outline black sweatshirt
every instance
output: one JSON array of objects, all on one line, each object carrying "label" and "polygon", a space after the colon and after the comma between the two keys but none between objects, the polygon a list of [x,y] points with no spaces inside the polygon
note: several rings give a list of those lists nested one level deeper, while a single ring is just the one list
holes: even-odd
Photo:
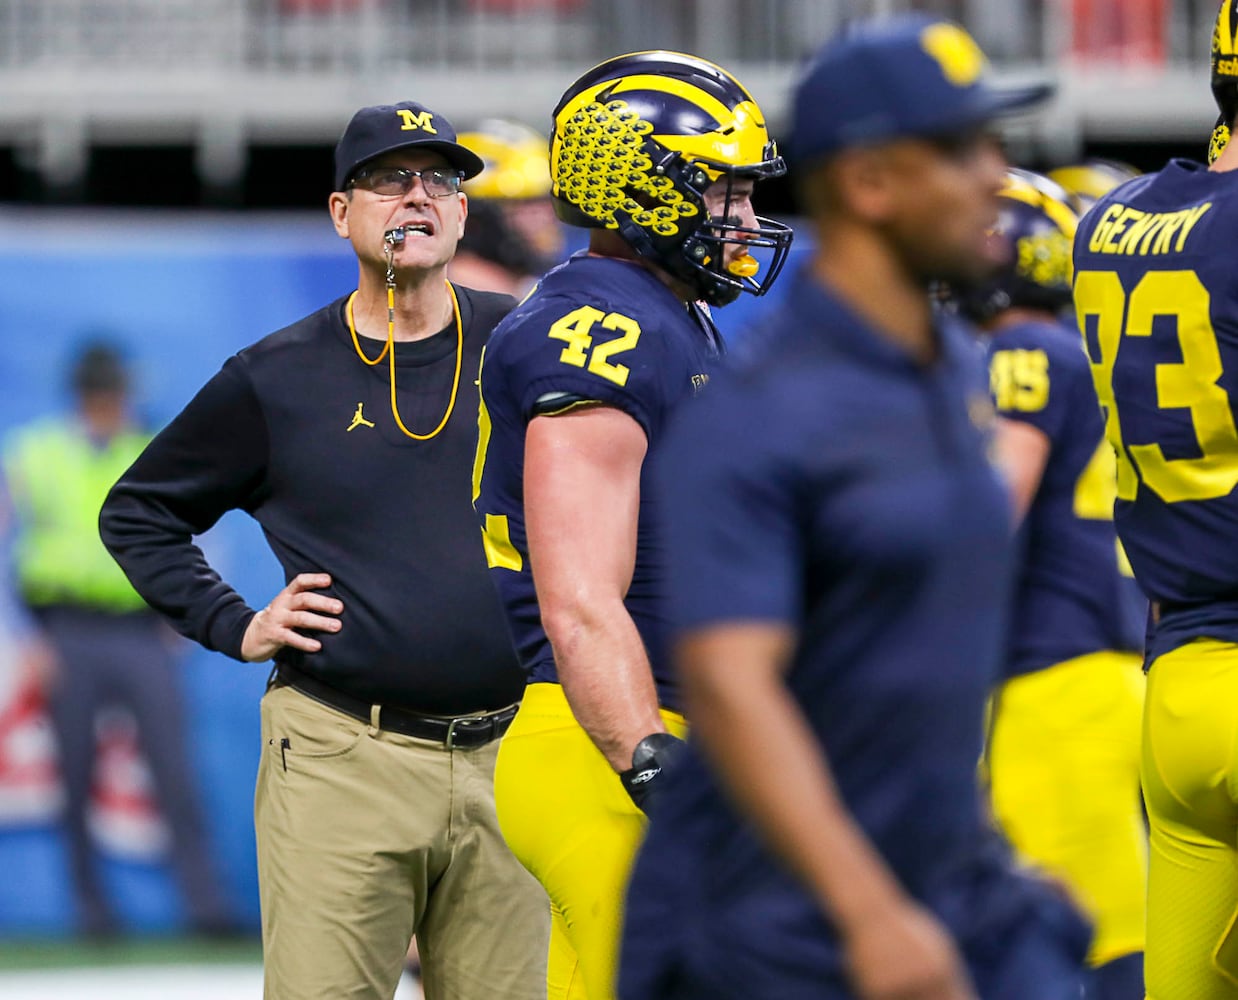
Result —
[{"label": "black sweatshirt", "polygon": [[[329,593],[344,603],[339,633],[314,632],[322,650],[309,654],[285,647],[276,658],[351,695],[426,713],[455,715],[497,708],[519,700],[524,684],[485,561],[480,531],[471,507],[471,474],[476,442],[479,356],[494,326],[515,304],[509,297],[457,287],[464,334],[458,393],[447,427],[430,441],[411,440],[395,425],[390,400],[389,360],[367,367],[353,349],[341,299],[236,354],[155,439],[111,491],[101,510],[101,538],[141,595],[186,636],[240,660],[241,639],[255,611],[213,571],[191,538],[209,529],[229,509],[242,508],[259,522],[289,581],[302,571],[331,574]],[[398,409],[405,426],[421,435],[435,429],[447,408],[455,373],[457,338],[455,323],[425,340],[395,344]],[[361,338],[362,349],[373,359],[383,343]]]}]

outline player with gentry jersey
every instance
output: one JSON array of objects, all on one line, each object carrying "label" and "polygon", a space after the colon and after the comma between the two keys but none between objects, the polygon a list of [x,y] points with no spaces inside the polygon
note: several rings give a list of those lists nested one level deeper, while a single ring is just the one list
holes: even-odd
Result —
[{"label": "player with gentry jersey", "polygon": [[994,699],[987,759],[995,817],[1022,856],[1063,881],[1095,921],[1088,1000],[1134,1000],[1141,995],[1147,848],[1139,791],[1140,722],[1144,683],[1141,654],[1148,603],[1126,575],[1112,520],[1116,471],[1079,334],[1059,318],[1071,295],[1071,248],[1077,222],[1066,191],[1045,177],[1013,169],[1006,178],[995,234],[1007,256],[996,277],[960,297],[961,310],[991,334],[988,351],[991,387],[999,416],[995,458],[1012,488],[1021,557],[1002,684]]},{"label": "player with gentry jersey", "polygon": [[[1238,261],[1229,249],[1238,219],[1238,148],[1229,147],[1210,168],[1185,160],[1171,160],[1160,172],[1128,182],[1099,200],[1080,226],[1075,245],[1075,305],[1118,465],[1117,529],[1140,585],[1154,603],[1148,653],[1149,671],[1143,733],[1142,779],[1151,832],[1146,957],[1146,993],[1151,1000],[1208,1000],[1238,996],[1238,766],[1233,751],[1238,722],[1238,442],[1235,409],[1238,390]],[[1225,125],[1232,126],[1238,105],[1238,8],[1224,0],[1213,36],[1212,85]]]},{"label": "player with gentry jersey", "polygon": [[755,216],[750,199],[756,182],[785,171],[752,97],[724,70],[704,60],[666,51],[619,56],[590,70],[568,89],[555,112],[550,164],[557,210],[563,222],[592,228],[589,250],[549,273],[497,330],[485,353],[474,495],[489,560],[529,682],[520,712],[500,749],[495,781],[500,823],[513,852],[546,886],[553,908],[549,979],[550,997],[611,997],[623,888],[651,795],[661,785],[661,767],[685,732],[665,654],[660,607],[664,569],[646,477],[646,460],[658,447],[669,413],[703,387],[723,347],[705,305],[724,305],[744,291],[760,295],[776,277],[790,245],[790,229]]}]

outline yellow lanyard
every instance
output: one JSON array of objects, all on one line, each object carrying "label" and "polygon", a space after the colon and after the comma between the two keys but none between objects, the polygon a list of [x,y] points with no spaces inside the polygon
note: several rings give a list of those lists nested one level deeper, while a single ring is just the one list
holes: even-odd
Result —
[{"label": "yellow lanyard", "polygon": [[391,409],[397,426],[407,436],[415,440],[424,441],[435,437],[446,425],[453,411],[457,396],[462,366],[462,351],[463,341],[461,312],[456,294],[450,281],[445,282],[452,302],[457,334],[456,362],[453,384],[447,409],[437,427],[426,435],[420,435],[409,430],[404,424],[398,411],[396,388],[396,372],[394,348],[394,286],[388,283],[388,331],[386,343],[376,359],[367,358],[360,345],[354,319],[353,307],[357,291],[351,294],[346,305],[346,314],[350,333],[355,350],[362,361],[371,366],[378,364],[385,356],[389,357]]}]

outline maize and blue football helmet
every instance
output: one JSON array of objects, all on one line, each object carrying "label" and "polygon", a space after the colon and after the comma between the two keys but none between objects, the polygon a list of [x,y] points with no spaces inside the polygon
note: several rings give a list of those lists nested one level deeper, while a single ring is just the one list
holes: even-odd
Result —
[{"label": "maize and blue football helmet", "polygon": [[1047,177],[1020,169],[1010,169],[999,195],[999,216],[992,235],[1005,244],[1005,260],[999,271],[987,282],[958,296],[959,310],[976,322],[987,322],[1005,309],[1019,307],[1057,313],[1070,304],[1072,295],[1072,248],[1078,217],[1067,191]]},{"label": "maize and blue football helmet", "polygon": [[521,200],[548,197],[550,193],[547,141],[545,137],[522,123],[501,119],[486,119],[475,130],[459,133],[457,141],[481,157],[486,167],[482,173],[464,183],[462,188],[471,198]]},{"label": "maize and blue football helmet", "polygon": [[469,218],[460,247],[519,275],[540,275],[560,262],[564,255],[564,233],[552,207],[547,138],[522,123],[503,119],[486,119],[473,130],[459,133],[457,141],[480,157],[486,166],[481,174],[464,182],[462,189],[470,199]]},{"label": "maize and blue football helmet", "polygon": [[1230,0],[1223,0],[1218,11],[1211,42],[1210,73],[1210,86],[1219,111],[1219,116],[1210,138],[1208,149],[1208,163],[1213,163],[1229,142],[1231,129],[1238,111],[1238,7]]},{"label": "maize and blue football helmet", "polygon": [[1048,172],[1048,178],[1060,185],[1074,200],[1077,212],[1080,217],[1087,212],[1098,199],[1121,184],[1140,175],[1139,171],[1127,164],[1106,159],[1092,158],[1079,163],[1060,167]]},{"label": "maize and blue football helmet", "polygon": [[[702,196],[715,181],[728,181],[727,202],[731,203],[730,184],[739,179],[763,180],[784,175],[786,166],[769,137],[761,111],[749,93],[730,74],[705,59],[668,51],[648,51],[615,57],[586,72],[566,91],[554,112],[550,156],[552,194],[560,220],[570,225],[615,230],[641,258],[651,261],[690,287],[696,295],[715,306],[733,301],[742,291],[761,296],[770,288],[785,263],[793,235],[789,227],[758,216],[755,227],[744,227],[725,211],[720,218],[707,215]],[[738,243],[750,252],[725,265],[726,248]],[[764,250],[760,260],[750,253]]]}]

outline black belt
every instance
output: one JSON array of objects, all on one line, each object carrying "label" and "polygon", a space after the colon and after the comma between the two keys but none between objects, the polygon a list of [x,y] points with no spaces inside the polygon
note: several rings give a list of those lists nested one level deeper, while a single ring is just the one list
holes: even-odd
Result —
[{"label": "black belt", "polygon": [[[412,737],[442,743],[446,749],[468,749],[482,746],[500,737],[509,727],[518,709],[517,704],[492,712],[458,717],[425,715],[392,706],[379,705],[377,728]],[[370,724],[373,703],[351,696],[300,671],[283,664],[278,664],[272,674],[271,684],[284,684],[315,700]]]}]

